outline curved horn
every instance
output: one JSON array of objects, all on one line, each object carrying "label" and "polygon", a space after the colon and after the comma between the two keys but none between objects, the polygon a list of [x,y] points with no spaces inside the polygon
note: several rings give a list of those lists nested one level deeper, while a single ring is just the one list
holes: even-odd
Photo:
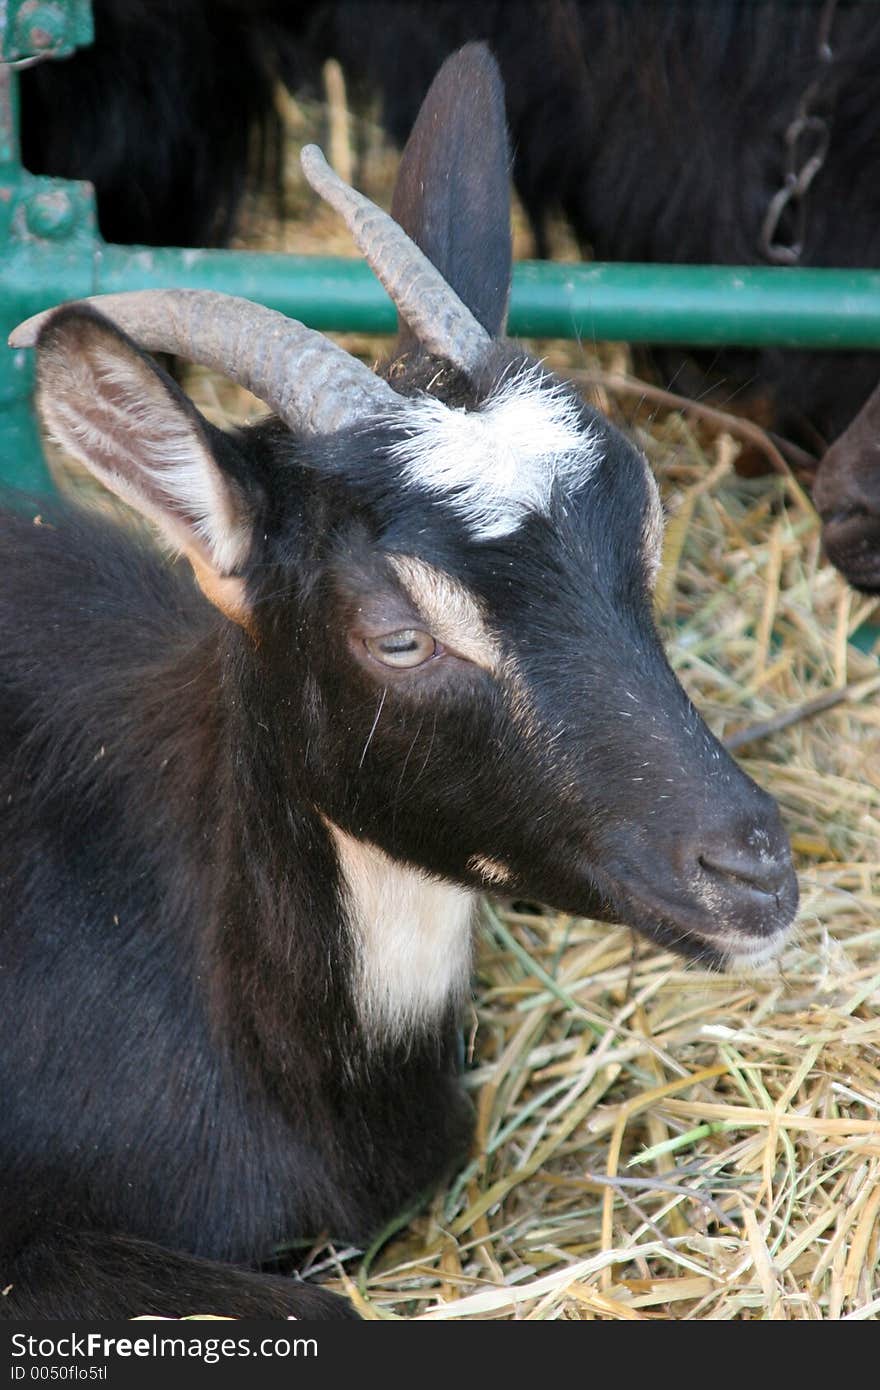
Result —
[{"label": "curved horn", "polygon": [[364,196],[351,188],[331,169],[317,145],[306,145],[301,152],[302,168],[311,187],[342,216],[362,253],[389,294],[406,324],[430,353],[446,358],[466,372],[472,372],[485,357],[492,339],[424,254],[393,219]]},{"label": "curved horn", "polygon": [[[146,351],[171,353],[216,370],[251,391],[295,431],[313,434],[334,432],[372,415],[387,413],[401,398],[365,365],[323,335],[282,314],[242,298],[209,291],[185,290],[151,290],[92,297],[78,302],[95,307]],[[54,308],[24,321],[10,334],[9,345],[16,348],[35,346],[40,330]]]}]

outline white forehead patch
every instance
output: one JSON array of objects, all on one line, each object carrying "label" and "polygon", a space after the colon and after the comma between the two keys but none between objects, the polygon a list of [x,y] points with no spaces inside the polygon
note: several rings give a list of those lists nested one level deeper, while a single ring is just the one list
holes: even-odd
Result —
[{"label": "white forehead patch", "polygon": [[464,519],[475,539],[486,540],[512,534],[530,512],[547,513],[554,483],[580,485],[588,478],[602,457],[598,435],[584,424],[577,404],[567,389],[535,365],[505,380],[476,411],[450,407],[427,395],[408,401],[394,419],[407,433],[391,447],[391,455],[401,466],[404,480],[447,499]]}]

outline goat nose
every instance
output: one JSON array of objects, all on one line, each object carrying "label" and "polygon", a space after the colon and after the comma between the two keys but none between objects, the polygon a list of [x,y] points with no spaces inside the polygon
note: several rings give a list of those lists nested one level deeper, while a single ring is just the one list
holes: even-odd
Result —
[{"label": "goat nose", "polygon": [[792,868],[788,852],[774,852],[769,847],[739,846],[733,847],[726,843],[712,846],[704,846],[698,857],[700,865],[705,871],[769,896],[776,897],[789,885]]}]

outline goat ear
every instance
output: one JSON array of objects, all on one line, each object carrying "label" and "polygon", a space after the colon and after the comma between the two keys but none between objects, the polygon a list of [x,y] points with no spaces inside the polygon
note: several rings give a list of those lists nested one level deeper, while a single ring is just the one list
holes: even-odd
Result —
[{"label": "goat ear", "polygon": [[[510,162],[505,117],[503,86],[497,64],[485,44],[470,43],[449,58],[440,69],[426,97],[402,156],[391,208],[393,217],[419,246],[482,325],[496,338],[505,332],[512,268],[510,217]],[[399,350],[407,351],[415,345],[403,323]]]},{"label": "goat ear", "polygon": [[209,441],[207,424],[177,384],[116,327],[91,308],[62,309],[48,320],[37,342],[38,406],[49,431],[65,451],[83,463],[97,479],[155,525],[167,543],[187,556],[206,596],[229,617],[246,626],[248,614],[243,581],[235,574],[250,549],[252,525],[242,489],[219,466]]}]

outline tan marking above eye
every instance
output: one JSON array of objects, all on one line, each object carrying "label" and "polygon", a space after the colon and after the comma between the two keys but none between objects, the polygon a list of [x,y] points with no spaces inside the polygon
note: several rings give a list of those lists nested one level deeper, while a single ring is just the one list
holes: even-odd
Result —
[{"label": "tan marking above eye", "polygon": [[494,674],[500,670],[502,661],[499,645],[484,616],[479,600],[460,582],[426,562],[407,555],[389,554],[388,560],[409,597],[438,641],[457,655]]},{"label": "tan marking above eye", "polygon": [[420,666],[439,654],[437,642],[428,632],[418,629],[404,629],[377,637],[364,638],[364,643],[372,657],[386,666],[398,669],[407,669]]}]

